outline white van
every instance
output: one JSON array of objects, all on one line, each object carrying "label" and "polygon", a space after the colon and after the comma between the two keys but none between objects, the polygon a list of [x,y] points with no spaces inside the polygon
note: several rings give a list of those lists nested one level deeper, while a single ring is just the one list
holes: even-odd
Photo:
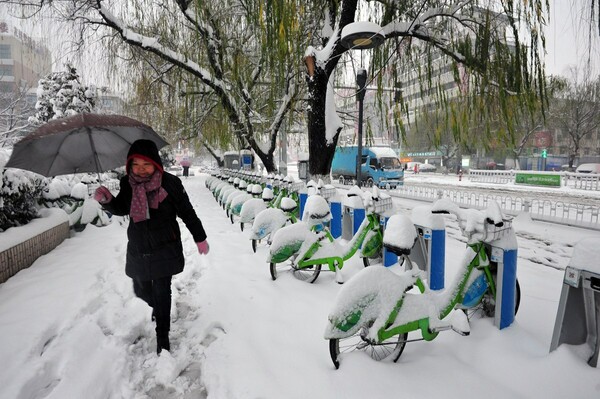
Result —
[{"label": "white van", "polygon": [[579,165],[576,169],[576,173],[583,173],[600,174],[600,163],[586,163]]}]

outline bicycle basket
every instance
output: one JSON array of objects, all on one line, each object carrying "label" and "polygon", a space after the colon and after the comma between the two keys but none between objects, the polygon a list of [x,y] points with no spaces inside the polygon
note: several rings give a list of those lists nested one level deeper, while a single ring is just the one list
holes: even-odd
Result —
[{"label": "bicycle basket", "polygon": [[336,195],[336,188],[334,187],[328,188],[330,187],[323,187],[318,191],[320,191],[319,194],[326,200]]},{"label": "bicycle basket", "polygon": [[305,183],[302,181],[296,181],[298,182],[293,182],[290,186],[290,191],[293,192],[298,192],[304,188],[305,187]]},{"label": "bicycle basket", "polygon": [[373,211],[378,214],[382,214],[384,212],[393,208],[393,204],[391,196],[386,198],[380,198],[377,201],[373,200]]},{"label": "bicycle basket", "polygon": [[488,242],[497,240],[507,235],[512,228],[512,219],[503,219],[503,225],[499,227],[492,224],[486,224],[486,229],[484,241]]}]

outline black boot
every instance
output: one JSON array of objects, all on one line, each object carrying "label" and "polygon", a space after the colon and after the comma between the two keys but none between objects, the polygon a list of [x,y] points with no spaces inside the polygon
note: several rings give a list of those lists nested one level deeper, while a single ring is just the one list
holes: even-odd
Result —
[{"label": "black boot", "polygon": [[168,335],[164,335],[160,334],[162,335],[157,335],[157,354],[160,354],[163,349],[167,351],[170,351],[170,344]]}]

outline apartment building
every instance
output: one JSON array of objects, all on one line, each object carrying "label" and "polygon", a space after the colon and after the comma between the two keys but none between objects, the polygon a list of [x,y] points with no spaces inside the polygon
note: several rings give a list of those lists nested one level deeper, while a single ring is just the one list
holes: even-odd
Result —
[{"label": "apartment building", "polygon": [[32,88],[36,87],[40,78],[51,72],[51,66],[52,62],[50,52],[47,47],[32,38],[7,21],[0,20],[0,92],[14,92],[21,88]]}]

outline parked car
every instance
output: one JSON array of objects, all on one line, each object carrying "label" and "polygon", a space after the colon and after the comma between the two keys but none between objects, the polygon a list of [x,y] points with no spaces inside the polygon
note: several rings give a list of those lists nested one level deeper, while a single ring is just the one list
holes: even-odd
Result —
[{"label": "parked car", "polygon": [[437,170],[436,166],[431,164],[425,163],[420,163],[418,167],[419,172],[434,172]]},{"label": "parked car", "polygon": [[600,174],[600,163],[586,163],[579,165],[576,169],[576,173],[587,173]]}]

